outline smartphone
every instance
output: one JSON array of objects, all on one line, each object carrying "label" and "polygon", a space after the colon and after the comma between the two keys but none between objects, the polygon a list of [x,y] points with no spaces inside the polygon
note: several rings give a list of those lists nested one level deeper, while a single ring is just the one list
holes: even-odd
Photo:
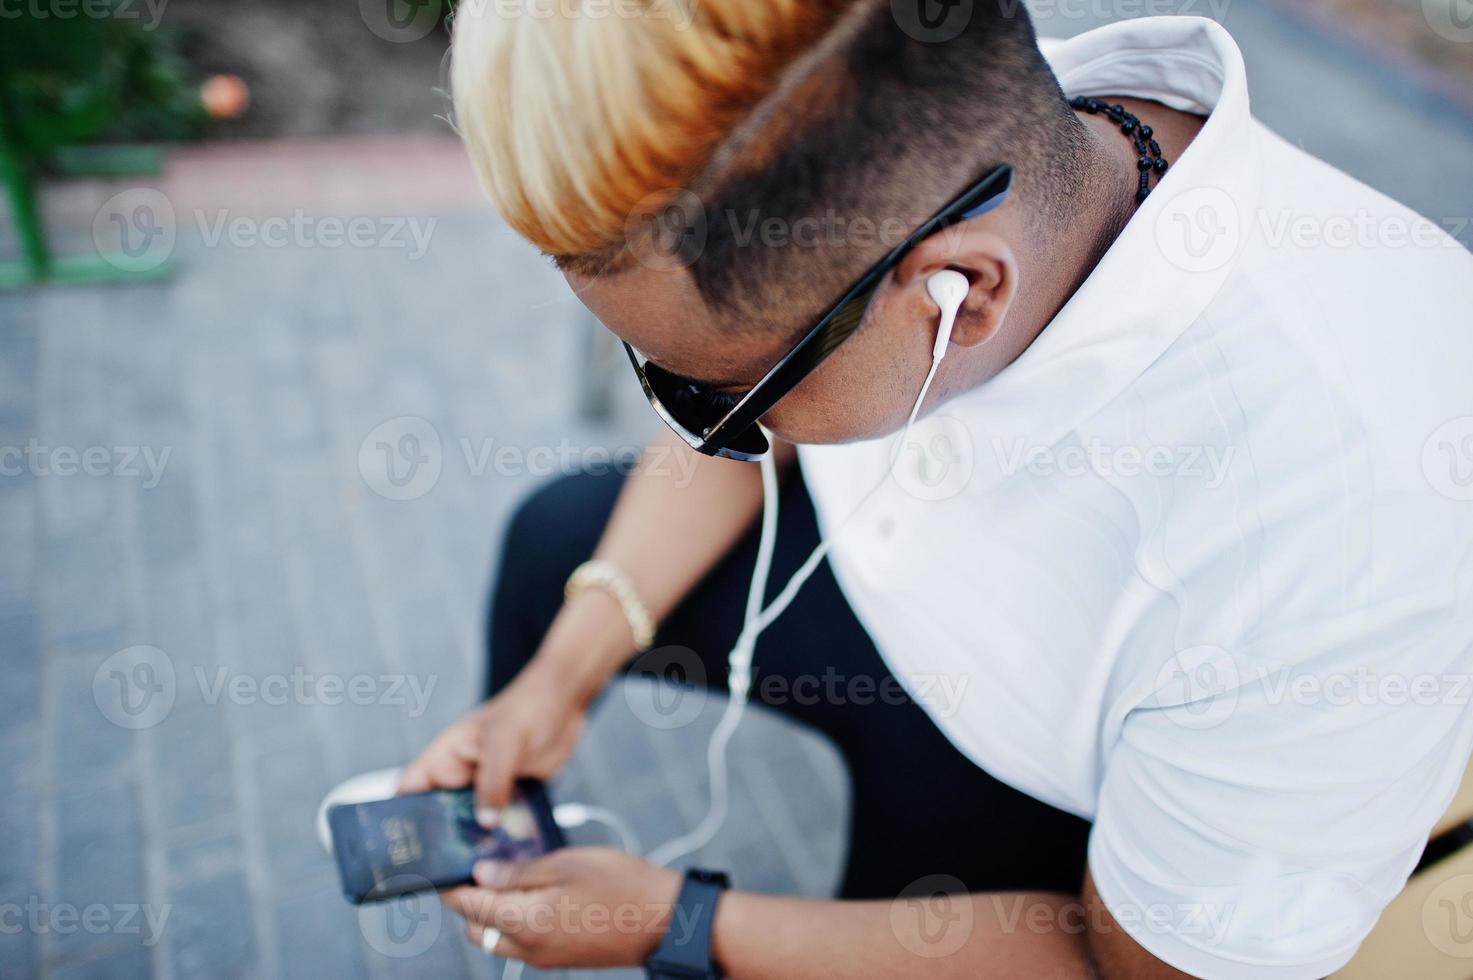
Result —
[{"label": "smartphone", "polygon": [[566,844],[553,816],[544,785],[537,780],[519,780],[510,804],[501,810],[499,825],[489,830],[475,823],[473,790],[469,787],[400,796],[384,800],[334,806],[328,812],[334,854],[345,896],[354,904],[469,883],[474,862],[484,859],[515,860],[538,856]]}]

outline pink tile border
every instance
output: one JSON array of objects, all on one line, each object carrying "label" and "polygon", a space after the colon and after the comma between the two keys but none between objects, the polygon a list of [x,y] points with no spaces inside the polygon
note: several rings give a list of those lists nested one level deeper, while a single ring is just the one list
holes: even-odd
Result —
[{"label": "pink tile border", "polygon": [[422,214],[489,209],[461,143],[453,136],[357,136],[351,137],[257,141],[217,141],[171,148],[160,186],[178,208],[229,208],[243,214],[290,214],[299,209],[309,214]]}]

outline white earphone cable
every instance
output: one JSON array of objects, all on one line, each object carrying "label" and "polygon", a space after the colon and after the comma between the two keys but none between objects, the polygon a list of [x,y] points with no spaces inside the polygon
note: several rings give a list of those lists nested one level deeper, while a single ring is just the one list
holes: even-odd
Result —
[{"label": "white earphone cable", "polygon": [[[775,464],[770,453],[761,459],[763,499],[762,523],[758,553],[748,595],[743,628],[728,657],[729,700],[708,744],[707,758],[712,797],[706,815],[693,831],[659,846],[647,856],[651,862],[662,866],[709,844],[724,823],[729,807],[728,746],[745,711],[751,680],[751,663],[757,637],[784,612],[828,553],[832,542],[838,538],[875,494],[889,482],[941,362],[944,345],[938,344],[930,368],[887,466],[884,478],[866,493],[850,514],[818,545],[767,607],[760,606],[769,575],[777,528],[778,492]],[[942,327],[949,332],[949,322]]]},{"label": "white earphone cable", "polygon": [[708,745],[707,760],[711,789],[711,801],[705,817],[692,831],[662,845],[649,854],[652,863],[664,865],[709,843],[724,822],[729,806],[729,777],[727,767],[727,748],[745,710],[751,678],[751,661],[756,639],[764,625],[759,625],[776,537],[779,505],[775,464],[770,453],[760,461],[763,496],[762,523],[756,560],[747,598],[743,629],[728,656],[728,677],[729,699]]},{"label": "white earphone cable", "polygon": [[633,827],[617,813],[605,807],[575,802],[557,804],[553,808],[553,819],[561,828],[570,829],[593,823],[601,824],[612,830],[619,839],[622,849],[634,854],[643,854],[643,848]]},{"label": "white earphone cable", "polygon": [[[771,452],[760,461],[763,504],[758,550],[746,603],[743,628],[728,656],[729,699],[708,744],[707,759],[712,797],[706,815],[693,830],[656,848],[647,857],[653,864],[666,865],[707,845],[717,835],[728,814],[730,798],[728,748],[746,708],[751,681],[751,664],[757,638],[788,607],[828,553],[831,546],[878,491],[888,483],[915,424],[944,354],[945,340],[938,340],[930,368],[886,467],[885,476],[863,496],[850,514],[816,547],[765,609],[762,603],[770,573],[777,531],[779,501],[776,469]],[[554,819],[559,825],[572,828],[594,821],[614,829],[626,851],[637,854],[643,849],[632,827],[611,809],[579,803],[564,803],[554,807]],[[515,959],[505,959],[500,980],[520,980],[525,964]],[[942,332],[949,334],[948,314],[943,314]]]}]

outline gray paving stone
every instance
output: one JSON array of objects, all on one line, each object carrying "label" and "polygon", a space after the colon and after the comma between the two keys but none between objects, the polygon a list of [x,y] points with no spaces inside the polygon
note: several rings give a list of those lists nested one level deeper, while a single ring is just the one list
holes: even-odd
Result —
[{"label": "gray paving stone", "polygon": [[[38,524],[36,510],[34,478],[23,469],[17,476],[0,476],[0,513],[5,517],[0,522],[0,602],[10,606],[34,606],[36,602],[36,569]],[[23,445],[23,441],[11,444]]]},{"label": "gray paving stone", "polygon": [[326,976],[351,980],[368,976],[360,951],[360,934],[357,915],[345,903],[336,888],[329,888],[280,902],[274,908],[277,938],[276,961],[279,976],[285,979],[317,980]]},{"label": "gray paving stone", "polygon": [[[26,904],[40,898],[38,853],[39,849],[38,798],[34,790],[7,783],[8,790],[0,800],[0,827],[5,831],[0,837],[0,903],[25,915]],[[7,917],[6,929],[0,930],[0,980],[37,976],[41,962],[39,933],[30,927],[27,920]]]},{"label": "gray paving stone", "polygon": [[46,760],[43,756],[43,748],[46,743],[40,722],[14,722],[0,724],[0,785],[17,787],[21,789],[35,789],[48,779],[50,774],[45,768]]},{"label": "gray paving stone", "polygon": [[252,930],[240,926],[250,921],[250,907],[247,887],[243,874],[227,873],[219,876],[194,878],[171,889],[169,895],[171,910],[165,931],[165,941],[174,977],[208,980],[259,975],[258,958]]},{"label": "gray paving stone", "polygon": [[128,980],[156,975],[152,950],[144,947],[125,947],[120,949],[110,950],[92,959],[74,960],[62,963],[48,974],[51,980]]},{"label": "gray paving stone", "polygon": [[[222,833],[208,834],[185,843],[177,843],[167,847],[163,855],[164,868],[168,881],[182,885],[196,880],[243,874],[246,860],[244,843],[238,831],[233,828]],[[233,824],[234,820],[224,821]]]},{"label": "gray paving stone", "polygon": [[40,953],[36,934],[28,929],[23,928],[0,933],[0,980],[29,980],[40,975]]},{"label": "gray paving stone", "polygon": [[36,884],[39,867],[38,854],[39,848],[38,793],[32,788],[12,785],[0,800],[0,827],[5,827],[5,833],[0,836],[0,893],[4,894],[4,901],[15,901],[17,897],[29,894]]},{"label": "gray paving stone", "polygon": [[331,864],[316,839],[314,823],[316,804],[330,785],[318,754],[299,745],[288,745],[255,759],[246,777],[254,784],[259,807],[245,818],[256,826],[264,841],[267,881],[273,893],[280,894],[302,879],[331,872]]},{"label": "gray paving stone", "polygon": [[142,946],[147,937],[137,932],[104,931],[95,932],[77,925],[77,920],[90,906],[109,910],[109,922],[124,926],[122,909],[133,909],[132,925],[143,926],[138,910],[155,907],[147,890],[142,863],[142,836],[136,788],[128,783],[113,784],[97,783],[56,794],[52,803],[56,825],[52,854],[47,856],[54,875],[54,890],[43,898],[52,909],[72,915],[72,926],[60,922],[43,937],[49,957],[59,959],[86,959],[101,955],[118,955]]},{"label": "gray paving stone", "polygon": [[0,662],[3,666],[5,678],[0,687],[0,718],[10,719],[19,724],[32,724],[38,720],[40,705],[36,694],[40,689],[42,677],[38,621],[34,608],[0,603]]},{"label": "gray paving stone", "polygon": [[235,790],[235,775],[227,765],[181,766],[163,764],[152,784],[160,818],[157,831],[166,837],[199,828],[217,826],[231,821],[240,806]]},{"label": "gray paving stone", "polygon": [[88,654],[67,657],[53,656],[46,662],[43,689],[47,703],[47,737],[55,752],[56,766],[50,777],[57,782],[69,785],[109,784],[134,775],[133,749],[138,733],[118,726],[100,710],[94,687],[95,679],[106,658],[120,645],[92,649]]},{"label": "gray paving stone", "polygon": [[141,487],[135,495],[136,503],[135,515],[138,526],[137,535],[141,545],[142,558],[150,566],[162,566],[188,560],[197,548],[198,534],[194,488],[187,473],[180,473],[183,460],[177,445],[162,443],[172,450],[161,481],[150,489]]}]

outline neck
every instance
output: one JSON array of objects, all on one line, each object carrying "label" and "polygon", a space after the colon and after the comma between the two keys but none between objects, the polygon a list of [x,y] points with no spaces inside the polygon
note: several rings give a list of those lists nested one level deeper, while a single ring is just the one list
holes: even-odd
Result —
[{"label": "neck", "polygon": [[1139,207],[1135,200],[1139,172],[1134,147],[1115,125],[1102,116],[1083,115],[1079,118],[1086,134],[1083,171],[1069,205],[1065,221],[1053,225],[1040,236],[1041,246],[1032,252],[1043,289],[1038,290],[1036,307],[1024,324],[1033,332],[1029,342],[1041,332],[1093,271]]},{"label": "neck", "polygon": [[977,350],[976,373],[962,383],[967,387],[986,381],[1016,359],[1042,332],[1092,272],[1134,213],[1137,175],[1133,145],[1115,127],[1087,118],[1081,120],[1080,150],[1066,187],[1060,188],[1043,219],[1014,229],[1014,240],[1029,243],[1018,252],[1020,286],[1001,333]]}]

